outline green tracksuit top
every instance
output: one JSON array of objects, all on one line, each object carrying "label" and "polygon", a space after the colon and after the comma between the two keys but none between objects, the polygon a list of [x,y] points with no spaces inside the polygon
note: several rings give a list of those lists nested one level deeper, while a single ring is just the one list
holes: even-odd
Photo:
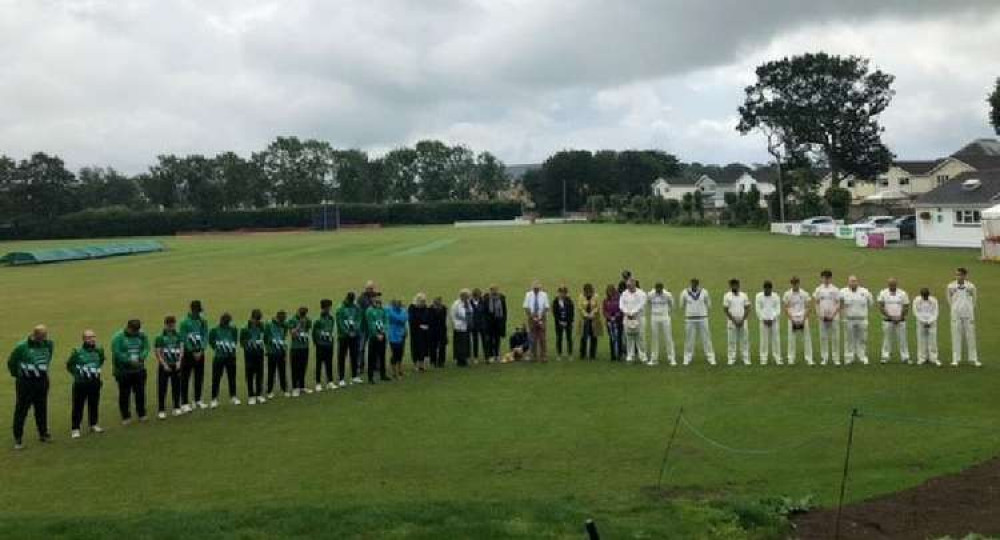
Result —
[{"label": "green tracksuit top", "polygon": [[381,334],[384,342],[387,326],[387,317],[384,308],[376,307],[372,306],[367,309],[365,315],[366,327],[368,335],[368,339],[372,339]]},{"label": "green tracksuit top", "polygon": [[224,326],[221,325],[211,329],[209,333],[208,342],[214,352],[213,361],[218,361],[232,359],[236,357],[239,340],[238,329],[234,326],[230,325]]},{"label": "green tracksuit top", "polygon": [[98,346],[91,347],[81,346],[72,351],[66,365],[67,371],[74,377],[74,383],[85,383],[95,381],[100,381],[100,376],[101,368],[105,361],[105,353],[102,347]]},{"label": "green tracksuit top", "polygon": [[183,340],[178,332],[170,332],[164,331],[154,339],[154,349],[159,349],[166,364],[172,367],[182,360],[183,348]]},{"label": "green tracksuit top", "polygon": [[189,313],[187,317],[180,323],[179,332],[184,344],[186,350],[192,352],[202,352],[208,344],[208,324],[204,318],[199,315]]},{"label": "green tracksuit top", "polygon": [[240,344],[243,348],[246,354],[263,354],[265,347],[265,324],[256,325],[249,320],[247,324],[240,332],[239,337]]},{"label": "green tracksuit top", "polygon": [[314,322],[312,328],[312,339],[317,347],[332,347],[336,331],[336,321],[332,314],[322,314]]},{"label": "green tracksuit top", "polygon": [[141,331],[131,337],[122,329],[113,337],[111,347],[114,375],[117,377],[124,374],[140,372],[146,369],[144,363],[150,352],[150,343],[145,333]]},{"label": "green tracksuit top", "polygon": [[338,335],[341,339],[358,336],[361,329],[361,321],[362,315],[357,305],[344,303],[336,312],[336,319]]},{"label": "green tracksuit top", "polygon": [[286,339],[287,333],[287,324],[273,319],[265,325],[264,329],[266,353],[270,356],[281,356],[285,354],[287,350],[287,343]]},{"label": "green tracksuit top", "polygon": [[50,339],[37,342],[27,338],[17,344],[9,356],[8,367],[11,376],[20,379],[34,379],[47,375],[54,351],[54,344]]},{"label": "green tracksuit top", "polygon": [[290,319],[288,324],[290,340],[290,349],[297,349],[308,348],[310,341],[310,331],[312,327],[312,321],[307,317],[300,317],[297,315]]}]

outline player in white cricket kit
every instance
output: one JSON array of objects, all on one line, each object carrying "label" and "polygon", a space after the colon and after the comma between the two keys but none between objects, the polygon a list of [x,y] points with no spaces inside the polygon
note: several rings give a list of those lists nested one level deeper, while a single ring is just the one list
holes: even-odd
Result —
[{"label": "player in white cricket kit", "polygon": [[650,365],[656,365],[662,339],[664,342],[668,360],[671,367],[676,365],[674,344],[672,339],[671,320],[671,313],[674,303],[672,294],[664,287],[663,283],[656,283],[653,291],[648,294],[648,300],[650,316],[651,338]]},{"label": "player in white cricket kit", "polygon": [[839,336],[839,322],[841,306],[840,291],[832,282],[832,271],[824,270],[821,274],[821,283],[815,290],[813,294],[816,305],[816,312],[819,325],[819,339],[821,364],[826,365],[828,361],[832,361],[834,365],[840,365]]},{"label": "player in white cricket kit", "polygon": [[775,364],[782,365],[780,338],[780,325],[781,299],[773,290],[773,284],[770,280],[763,282],[763,291],[758,293],[755,297],[755,309],[759,323],[759,358],[761,365],[767,365],[769,352],[773,357]]},{"label": "player in white cricket kit", "polygon": [[910,362],[906,326],[906,321],[910,307],[910,301],[906,292],[898,288],[898,279],[890,278],[887,283],[887,288],[880,291],[877,301],[883,320],[882,324],[883,338],[881,353],[881,363],[888,363],[891,358],[893,347],[893,340],[898,348],[901,361],[906,364]]},{"label": "player in white cricket kit", "polygon": [[739,351],[743,364],[750,365],[749,331],[746,322],[751,310],[751,306],[748,296],[740,290],[740,281],[732,278],[729,282],[730,290],[723,295],[723,309],[728,321],[727,328],[728,365],[735,365],[738,351]]},{"label": "player in white cricket kit", "polygon": [[809,365],[813,365],[811,336],[808,324],[809,310],[811,299],[809,293],[800,288],[800,281],[798,277],[791,277],[791,288],[783,294],[783,303],[788,320],[788,356],[787,360],[789,365],[794,365],[797,357],[797,342],[801,341],[803,345],[805,362]]},{"label": "player in white cricket kit", "polygon": [[647,301],[647,294],[637,287],[634,278],[629,277],[626,283],[626,288],[621,294],[619,300],[619,307],[622,312],[626,349],[626,362],[632,363],[638,355],[639,362],[648,363],[644,345],[644,312]]},{"label": "player in white cricket kit", "polygon": [[929,362],[940,367],[941,363],[938,358],[937,335],[937,322],[939,315],[939,307],[937,299],[931,296],[928,288],[922,288],[919,295],[912,303],[913,311],[916,319],[917,339],[917,364],[921,365]]},{"label": "player in white cricket kit", "polygon": [[700,287],[699,279],[692,279],[690,287],[684,289],[680,296],[680,306],[685,314],[685,324],[684,365],[689,365],[693,358],[695,342],[700,336],[704,353],[708,364],[716,365],[715,357],[708,322],[708,316],[711,305],[708,291]]},{"label": "player in white cricket kit", "polygon": [[841,299],[844,324],[844,365],[853,363],[856,356],[862,364],[868,365],[867,349],[868,337],[868,318],[871,307],[874,303],[874,299],[869,291],[865,288],[860,286],[858,278],[852,275],[848,280],[848,286],[841,290]]},{"label": "player in white cricket kit", "polygon": [[952,365],[957,367],[961,361],[963,341],[965,342],[968,361],[976,367],[981,367],[978,357],[975,330],[975,310],[977,299],[977,291],[975,285],[967,280],[968,274],[966,268],[958,268],[956,272],[956,280],[949,284],[947,288],[947,297],[951,313]]}]

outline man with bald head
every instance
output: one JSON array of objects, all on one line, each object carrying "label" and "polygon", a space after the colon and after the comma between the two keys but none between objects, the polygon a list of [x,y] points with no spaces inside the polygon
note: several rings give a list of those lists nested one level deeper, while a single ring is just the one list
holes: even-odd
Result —
[{"label": "man with bald head", "polygon": [[539,280],[535,280],[530,290],[526,293],[523,304],[523,308],[528,322],[528,328],[531,338],[531,344],[536,360],[540,362],[547,362],[546,331],[546,316],[550,309],[549,299]]},{"label": "man with bald head", "polygon": [[848,286],[841,290],[841,311],[844,321],[844,365],[852,364],[856,356],[862,364],[867,365],[868,316],[874,300],[870,292],[865,288],[860,286],[860,280],[853,275],[848,278]]},{"label": "man with bald head", "polygon": [[910,300],[906,292],[898,288],[898,280],[893,277],[888,280],[887,287],[880,292],[877,299],[880,312],[882,316],[883,341],[881,351],[881,363],[885,364],[891,360],[894,340],[898,349],[901,361],[905,364],[909,364],[909,355],[906,326],[906,321],[910,306]]},{"label": "man with bald head", "polygon": [[37,428],[42,442],[51,441],[47,420],[47,400],[49,388],[48,368],[51,362],[54,349],[53,342],[48,339],[47,327],[38,324],[27,338],[17,344],[10,355],[8,362],[9,372],[16,382],[16,401],[13,420],[14,450],[23,449],[23,434],[25,422],[29,409],[33,409]]}]

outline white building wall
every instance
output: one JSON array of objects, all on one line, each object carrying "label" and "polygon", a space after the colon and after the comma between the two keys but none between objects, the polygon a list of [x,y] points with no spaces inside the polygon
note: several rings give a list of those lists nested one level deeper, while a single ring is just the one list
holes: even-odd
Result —
[{"label": "white building wall", "polygon": [[[919,207],[915,210],[917,215],[916,226],[916,241],[919,246],[934,247],[952,247],[981,248],[981,243],[984,238],[981,225],[956,225],[954,219],[956,208],[952,207]],[[922,219],[921,214],[925,212],[930,213],[930,219]]]}]

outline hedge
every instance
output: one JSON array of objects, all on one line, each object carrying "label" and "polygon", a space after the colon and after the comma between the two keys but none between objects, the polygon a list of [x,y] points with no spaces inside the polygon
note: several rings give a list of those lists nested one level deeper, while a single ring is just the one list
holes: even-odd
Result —
[{"label": "hedge", "polygon": [[[148,236],[168,236],[183,232],[206,231],[226,231],[244,229],[313,228],[324,211],[320,205],[204,213],[193,210],[149,211],[133,211],[120,207],[88,210],[51,219],[26,218],[14,220],[0,227],[0,240],[30,239]],[[446,224],[466,220],[495,220],[512,219],[521,214],[520,202],[447,202],[376,204],[338,204],[340,224],[345,225],[381,224],[385,225]],[[331,229],[334,222],[335,211],[332,205],[329,210]]]}]

